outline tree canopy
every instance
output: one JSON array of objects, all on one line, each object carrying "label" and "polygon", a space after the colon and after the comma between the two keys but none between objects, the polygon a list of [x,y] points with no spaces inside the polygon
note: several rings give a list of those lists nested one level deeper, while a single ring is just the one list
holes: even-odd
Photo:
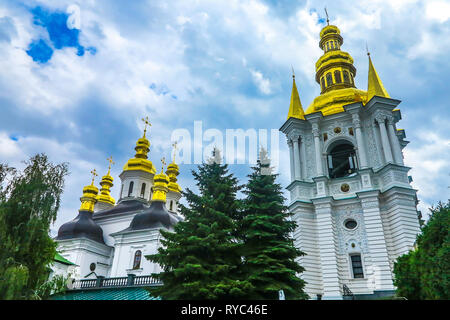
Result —
[{"label": "tree canopy", "polygon": [[398,258],[394,266],[394,272],[395,276],[394,283],[397,287],[397,295],[405,297],[409,299],[450,299],[450,199],[446,204],[440,203],[434,208],[430,209],[431,215],[427,223],[423,226],[421,234],[418,235],[416,242],[415,249],[404,255]]},{"label": "tree canopy", "polygon": [[53,261],[56,251],[56,244],[49,235],[50,224],[54,222],[60,205],[60,200],[64,185],[64,179],[68,172],[68,167],[66,163],[53,165],[45,154],[37,154],[25,162],[26,168],[21,172],[4,164],[0,164],[0,295],[0,299],[24,299],[43,298],[41,293],[49,290],[41,290],[47,282],[50,270],[49,266]]}]

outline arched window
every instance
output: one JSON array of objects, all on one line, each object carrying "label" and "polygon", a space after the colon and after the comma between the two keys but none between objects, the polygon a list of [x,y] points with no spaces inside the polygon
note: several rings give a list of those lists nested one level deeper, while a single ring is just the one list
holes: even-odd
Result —
[{"label": "arched window", "polygon": [[332,84],[332,77],[331,73],[327,73],[326,75],[327,87],[331,86]]},{"label": "arched window", "polygon": [[338,178],[347,176],[355,172],[357,168],[355,151],[353,145],[346,143],[335,146],[328,154],[328,158],[329,178]]},{"label": "arched window", "polygon": [[123,196],[123,191],[124,185],[123,184],[121,185],[120,198],[124,197]]},{"label": "arched window", "polygon": [[350,80],[348,71],[343,71],[343,75],[344,83],[350,83]]},{"label": "arched window", "polygon": [[134,269],[138,269],[140,268],[142,253],[140,250],[137,250],[135,253],[134,257],[133,268]]},{"label": "arched window", "polygon": [[325,80],[323,76],[321,79],[321,87],[322,91],[325,90]]},{"label": "arched window", "polygon": [[171,200],[170,203],[170,209],[168,210],[173,211],[173,200]]},{"label": "arched window", "polygon": [[142,183],[141,191],[140,196],[141,198],[145,198],[144,197],[146,186],[146,184],[144,183]]},{"label": "arched window", "polygon": [[330,45],[328,41],[326,44],[326,46],[327,50],[325,51],[329,51],[330,49]]},{"label": "arched window", "polygon": [[334,75],[336,83],[340,83],[342,82],[341,75],[340,71],[339,70],[335,70],[337,71],[334,71]]},{"label": "arched window", "polygon": [[363,268],[362,264],[361,255],[359,254],[352,254],[350,256],[352,268],[353,278],[364,278]]},{"label": "arched window", "polygon": [[129,185],[128,193],[128,197],[130,197],[132,195],[134,183],[132,180]]}]

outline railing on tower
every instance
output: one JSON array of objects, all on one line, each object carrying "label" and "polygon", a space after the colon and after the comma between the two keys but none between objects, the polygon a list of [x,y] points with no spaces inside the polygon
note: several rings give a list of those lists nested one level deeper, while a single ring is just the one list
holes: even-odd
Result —
[{"label": "railing on tower", "polygon": [[162,285],[162,283],[149,275],[145,276],[136,276],[131,274],[126,277],[122,277],[106,278],[100,276],[95,279],[75,280],[68,290],[94,289],[103,288],[133,287],[146,286],[153,286]]}]

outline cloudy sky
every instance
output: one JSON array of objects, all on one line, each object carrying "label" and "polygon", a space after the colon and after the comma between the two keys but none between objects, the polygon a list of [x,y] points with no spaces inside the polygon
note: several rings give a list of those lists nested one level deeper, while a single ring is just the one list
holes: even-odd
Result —
[{"label": "cloudy sky", "polygon": [[[419,190],[420,208],[424,214],[430,205],[449,198],[450,174],[450,108],[449,103],[450,63],[450,2],[441,0],[277,1],[262,0],[222,1],[181,0],[177,1],[65,1],[61,0],[25,1],[0,0],[0,161],[22,168],[21,161],[38,152],[46,152],[53,162],[69,162],[71,175],[67,178],[61,211],[53,229],[77,215],[82,187],[90,182],[90,172],[94,167],[102,176],[107,170],[106,158],[112,155],[116,163],[112,170],[116,182],[112,195],[118,198],[119,174],[123,165],[134,153],[135,140],[142,135],[143,125],[139,119],[148,114],[151,119],[151,159],[159,169],[161,156],[171,157],[171,132],[181,127],[193,132],[194,121],[201,120],[204,130],[209,128],[278,129],[286,119],[291,91],[291,66],[294,67],[301,100],[305,108],[320,92],[314,80],[314,64],[321,54],[318,44],[320,30],[325,24],[323,6],[327,6],[331,22],[339,27],[344,38],[343,49],[353,56],[358,72],[355,81],[359,88],[366,89],[368,64],[365,48],[367,41],[376,68],[390,96],[402,100],[400,107],[403,118],[397,127],[405,129],[409,144],[404,151],[406,165],[412,167],[413,186]],[[185,188],[192,185],[191,165],[181,165],[180,185]],[[282,156],[280,162],[280,182],[287,186],[289,178],[288,158]],[[231,165],[231,171],[243,179],[248,172],[248,165]],[[280,135],[281,155],[288,153],[284,137]]]}]

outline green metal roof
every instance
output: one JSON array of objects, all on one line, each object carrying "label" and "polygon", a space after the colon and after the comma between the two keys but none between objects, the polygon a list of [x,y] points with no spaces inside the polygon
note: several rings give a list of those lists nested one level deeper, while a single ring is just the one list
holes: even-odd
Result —
[{"label": "green metal roof", "polygon": [[103,289],[93,290],[94,289],[87,290],[67,291],[63,294],[58,294],[50,297],[49,300],[160,300],[160,298],[152,297],[146,289],[142,287],[126,287],[124,288]]},{"label": "green metal roof", "polygon": [[65,258],[60,254],[57,252],[55,255],[54,260],[61,263],[68,265],[75,265],[77,264],[73,263]]}]

